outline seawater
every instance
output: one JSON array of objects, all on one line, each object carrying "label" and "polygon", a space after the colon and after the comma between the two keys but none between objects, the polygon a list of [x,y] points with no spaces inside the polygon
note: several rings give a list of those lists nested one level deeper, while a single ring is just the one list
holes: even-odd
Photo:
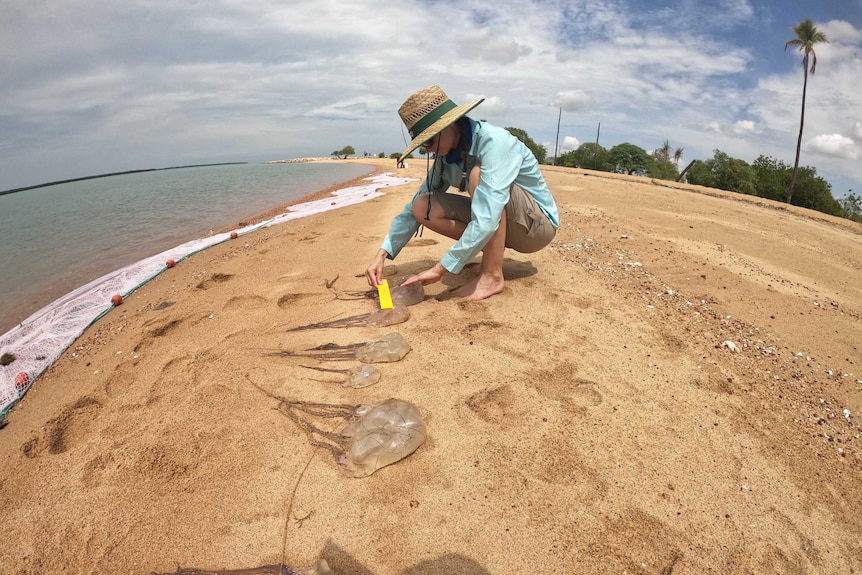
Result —
[{"label": "seawater", "polygon": [[287,163],[227,165],[161,170],[111,176],[43,187],[0,196],[0,335],[48,303],[95,278],[191,240],[205,237],[279,205],[293,202],[311,193],[372,172],[370,166],[346,163]]}]

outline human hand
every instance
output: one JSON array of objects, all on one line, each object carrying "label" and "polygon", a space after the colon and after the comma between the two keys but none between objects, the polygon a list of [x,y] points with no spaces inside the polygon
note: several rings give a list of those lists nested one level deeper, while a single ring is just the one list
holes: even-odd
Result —
[{"label": "human hand", "polygon": [[405,286],[418,282],[424,285],[429,285],[441,280],[446,271],[446,270],[439,262],[431,268],[425,271],[410,277],[400,285]]},{"label": "human hand", "polygon": [[385,260],[387,256],[387,252],[381,249],[368,267],[365,274],[368,282],[371,287],[377,287],[381,282],[383,278],[383,272]]}]

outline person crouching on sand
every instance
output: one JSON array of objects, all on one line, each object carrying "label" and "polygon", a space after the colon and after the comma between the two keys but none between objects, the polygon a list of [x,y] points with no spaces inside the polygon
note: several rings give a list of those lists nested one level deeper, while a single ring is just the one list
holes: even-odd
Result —
[{"label": "person crouching on sand", "polygon": [[[428,285],[441,280],[446,271],[457,275],[479,251],[483,252],[479,275],[455,291],[455,295],[470,300],[481,300],[501,292],[504,286],[502,267],[505,246],[525,254],[540,250],[551,242],[559,225],[558,209],[532,152],[518,139],[506,130],[482,121],[473,121],[466,114],[481,103],[483,98],[457,107],[438,86],[430,86],[411,95],[399,109],[399,114],[413,139],[398,160],[402,160],[420,145],[435,155],[433,165],[411,201],[394,219],[379,251],[366,271],[367,280],[373,288],[381,283],[385,259],[394,259],[411,238],[423,226],[457,241],[434,266],[407,279],[402,285],[418,282]],[[451,186],[470,196],[448,192]]]}]

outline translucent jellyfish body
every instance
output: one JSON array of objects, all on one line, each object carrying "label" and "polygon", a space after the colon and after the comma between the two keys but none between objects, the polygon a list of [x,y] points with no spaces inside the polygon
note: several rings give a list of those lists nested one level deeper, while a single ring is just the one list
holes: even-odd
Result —
[{"label": "translucent jellyfish body", "polygon": [[321,559],[316,566],[306,569],[298,570],[282,563],[251,568],[228,570],[221,569],[215,570],[197,569],[193,568],[179,569],[175,572],[159,574],[154,572],[153,575],[265,575],[333,575],[331,570],[325,560]]},{"label": "translucent jellyfish body", "polygon": [[404,304],[395,300],[395,297],[393,293],[393,308],[381,309],[371,312],[365,316],[363,325],[371,327],[381,327],[403,323],[410,317],[410,313],[406,306],[411,304]]},{"label": "translucent jellyfish body", "polygon": [[285,357],[310,357],[329,360],[348,360],[355,359],[365,363],[378,363],[399,361],[412,349],[399,332],[393,332],[378,339],[367,342],[344,345],[339,345],[331,343],[300,351],[279,350],[268,353],[267,355]]},{"label": "translucent jellyfish body", "polygon": [[379,381],[381,375],[379,369],[372,365],[362,364],[363,365],[353,367],[346,369],[335,369],[311,366],[303,366],[303,367],[323,372],[336,373],[343,374],[342,386],[354,388],[362,388],[370,386]]},{"label": "translucent jellyfish body", "polygon": [[413,452],[426,440],[426,428],[418,409],[406,401],[395,399],[390,399],[381,403],[358,408],[356,412],[359,419],[345,426],[339,435],[346,441],[343,454],[338,459],[346,473],[353,477],[364,477],[387,465],[397,462]]},{"label": "translucent jellyfish body", "polygon": [[364,363],[379,363],[400,361],[410,350],[410,346],[399,332],[393,332],[376,340],[369,342],[362,346],[356,349],[356,359]]},{"label": "translucent jellyfish body", "polygon": [[346,375],[346,380],[341,384],[346,387],[357,388],[364,388],[378,382],[380,378],[380,372],[375,366],[363,364],[349,369]]},{"label": "translucent jellyfish body", "polygon": [[424,287],[421,283],[417,282],[406,286],[398,285],[390,290],[392,299],[394,305],[412,306],[421,302],[424,300]]},{"label": "translucent jellyfish body", "polygon": [[[426,429],[419,410],[408,402],[397,399],[389,399],[381,403],[363,405],[329,404],[292,400],[272,394],[251,381],[259,390],[279,402],[278,410],[298,425],[313,445],[329,450],[346,474],[353,477],[366,477],[381,468],[401,460],[413,452],[426,440]],[[320,420],[340,419],[346,423],[339,433],[330,432]]]},{"label": "translucent jellyfish body", "polygon": [[295,331],[302,331],[325,328],[377,327],[393,325],[405,322],[410,316],[410,312],[404,304],[399,303],[395,303],[392,308],[384,309],[378,309],[368,313],[322,322],[318,322],[292,328],[286,331],[292,332]]}]

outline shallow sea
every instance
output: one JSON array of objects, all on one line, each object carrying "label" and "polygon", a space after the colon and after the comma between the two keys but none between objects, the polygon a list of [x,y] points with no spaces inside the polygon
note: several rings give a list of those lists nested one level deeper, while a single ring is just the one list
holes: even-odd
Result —
[{"label": "shallow sea", "polygon": [[344,163],[277,163],[227,165],[161,170],[91,179],[0,195],[0,286],[0,335],[51,301],[102,275],[194,239],[203,238],[277,206],[295,201],[311,193],[360,176],[373,170],[369,166]]}]

